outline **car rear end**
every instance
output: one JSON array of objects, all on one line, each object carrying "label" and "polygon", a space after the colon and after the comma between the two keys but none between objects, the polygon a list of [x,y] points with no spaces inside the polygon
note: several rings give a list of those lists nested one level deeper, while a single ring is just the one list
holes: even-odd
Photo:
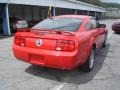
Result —
[{"label": "car rear end", "polygon": [[[31,33],[31,36],[29,32],[25,32],[23,33],[18,33],[16,34],[14,39],[13,50],[15,57],[23,61],[28,62],[32,64],[34,64],[47,67],[63,69],[72,69],[74,67],[77,53],[77,44],[74,38],[74,36],[70,36],[58,35],[51,35],[47,34],[43,35],[36,35],[35,33]],[[44,38],[47,36],[49,38]],[[26,35],[28,34],[29,36]],[[27,36],[24,36],[25,35]]]},{"label": "car rear end", "polygon": [[[39,24],[38,24],[32,28],[31,28],[29,32],[20,32],[16,33],[14,40],[13,46],[13,50],[15,57],[21,60],[29,63],[52,68],[64,69],[68,70],[72,69],[76,67],[78,63],[77,62],[78,48],[78,44],[76,36],[77,31],[79,28],[82,22],[82,20],[81,19],[77,19],[71,18],[73,19],[67,18],[60,18],[60,20],[58,16],[58,18],[49,18]],[[44,28],[45,29],[42,29],[40,28]]]}]

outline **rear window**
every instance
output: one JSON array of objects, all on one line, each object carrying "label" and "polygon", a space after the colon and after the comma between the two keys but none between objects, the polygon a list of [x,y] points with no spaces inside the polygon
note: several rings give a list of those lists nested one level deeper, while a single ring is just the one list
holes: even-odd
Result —
[{"label": "rear window", "polygon": [[48,18],[44,20],[31,28],[34,29],[45,29],[49,30],[47,29],[51,30],[55,30],[68,31],[73,31],[73,32],[78,30],[78,29],[82,23],[84,21],[82,19],[78,18],[65,18],[57,17],[55,18]]}]

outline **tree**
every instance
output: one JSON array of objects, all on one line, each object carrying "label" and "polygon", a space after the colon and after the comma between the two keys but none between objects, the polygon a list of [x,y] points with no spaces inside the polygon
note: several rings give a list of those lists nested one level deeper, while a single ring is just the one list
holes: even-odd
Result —
[{"label": "tree", "polygon": [[105,2],[101,2],[101,0],[76,0],[79,1],[91,4],[99,6],[106,8],[112,7],[116,8],[120,8],[120,4],[116,3],[111,3]]},{"label": "tree", "polygon": [[108,8],[110,7],[115,8],[120,8],[120,4],[118,3],[108,3],[102,2],[101,7]]},{"label": "tree", "polygon": [[101,5],[101,1],[99,0],[77,0],[80,1],[91,4],[99,6]]}]

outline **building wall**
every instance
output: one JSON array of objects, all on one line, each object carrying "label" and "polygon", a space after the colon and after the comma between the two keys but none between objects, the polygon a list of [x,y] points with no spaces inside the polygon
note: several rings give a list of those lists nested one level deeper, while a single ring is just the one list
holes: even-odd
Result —
[{"label": "building wall", "polygon": [[22,7],[23,6],[15,5],[17,6],[12,5],[10,6],[9,7],[9,17],[16,17],[22,19],[23,19],[23,11],[21,10],[23,10]]},{"label": "building wall", "polygon": [[70,9],[60,8],[56,8],[56,15],[62,15],[71,14],[75,14],[75,13],[74,9]]},{"label": "building wall", "polygon": [[106,16],[108,17],[112,17],[119,18],[120,16],[120,9],[118,8],[109,8],[106,12]]},{"label": "building wall", "polygon": [[[37,6],[23,5],[9,5],[9,17],[15,17],[23,20],[24,19],[29,21],[30,20],[37,20],[38,21],[39,20],[40,21],[46,18],[47,18],[48,14],[48,11],[49,7]],[[60,8],[56,8],[56,15],[62,15],[71,14],[75,14],[75,9]],[[77,10],[77,14],[80,15],[88,15],[88,11],[84,10]],[[95,16],[95,12],[91,11],[89,11],[89,15],[94,16]],[[51,12],[53,16],[53,9]]]},{"label": "building wall", "polygon": [[47,17],[48,7],[43,7],[31,6],[25,5],[27,6],[23,5],[9,5],[9,17],[15,17],[20,19],[31,20],[42,20],[46,18]]},{"label": "building wall", "polygon": [[[15,17],[20,19],[31,20],[35,20],[40,21],[46,18],[47,18],[48,14],[48,10],[51,5],[52,8],[55,7],[56,9],[56,15],[71,14],[88,15],[90,15],[95,16],[95,12],[99,12],[101,13],[105,12],[105,9],[101,7],[96,6],[89,4],[81,2],[70,0],[0,0],[0,3],[8,3],[4,5],[9,8],[7,8],[7,12],[5,14],[7,15],[8,19],[5,24],[9,24],[9,17]],[[7,26],[8,30],[7,34],[10,30],[8,29],[10,29],[9,25]],[[52,14],[53,16],[53,11],[54,10],[52,10]],[[87,13],[90,12],[89,14]],[[8,12],[9,10],[9,14]]]},{"label": "building wall", "polygon": [[15,4],[27,5],[40,6],[48,6],[46,7],[51,6],[55,6],[59,8],[64,8],[75,9],[82,10],[80,9],[85,10],[94,11],[101,12],[105,12],[106,9],[104,8],[89,4],[81,2],[74,0],[0,0],[0,3],[4,3]]},{"label": "building wall", "polygon": [[27,20],[32,20],[32,10],[31,9],[32,7],[27,6],[23,6],[24,8],[23,7],[24,16],[23,14],[24,17],[23,18]]},{"label": "building wall", "polygon": [[[49,7],[37,6],[23,5],[9,5],[9,17],[15,17],[20,19],[24,19],[30,21],[28,20],[33,20],[40,21],[46,18],[47,18],[48,14],[48,11]],[[56,15],[62,15],[71,14],[75,14],[75,9],[60,8],[56,8]],[[95,16],[95,12],[93,11],[79,10],[77,10],[77,14],[80,15],[86,15]],[[98,12],[97,11],[96,16],[101,16],[97,14],[101,14]],[[51,12],[53,17],[53,10]],[[89,15],[88,13],[89,11]]]},{"label": "building wall", "polygon": [[77,14],[80,15],[88,15],[88,11],[84,10],[77,10]]}]

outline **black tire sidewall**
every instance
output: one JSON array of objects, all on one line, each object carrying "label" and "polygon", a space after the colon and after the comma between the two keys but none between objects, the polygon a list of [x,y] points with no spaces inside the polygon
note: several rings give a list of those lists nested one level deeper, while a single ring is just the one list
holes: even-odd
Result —
[{"label": "black tire sidewall", "polygon": [[[84,65],[82,69],[84,70],[82,71],[89,72],[93,69],[94,65],[95,57],[95,47],[93,47],[90,52],[88,59]],[[89,66],[90,61],[89,63],[91,54],[92,50],[94,54],[94,58],[93,65],[90,69],[90,64]]]}]

